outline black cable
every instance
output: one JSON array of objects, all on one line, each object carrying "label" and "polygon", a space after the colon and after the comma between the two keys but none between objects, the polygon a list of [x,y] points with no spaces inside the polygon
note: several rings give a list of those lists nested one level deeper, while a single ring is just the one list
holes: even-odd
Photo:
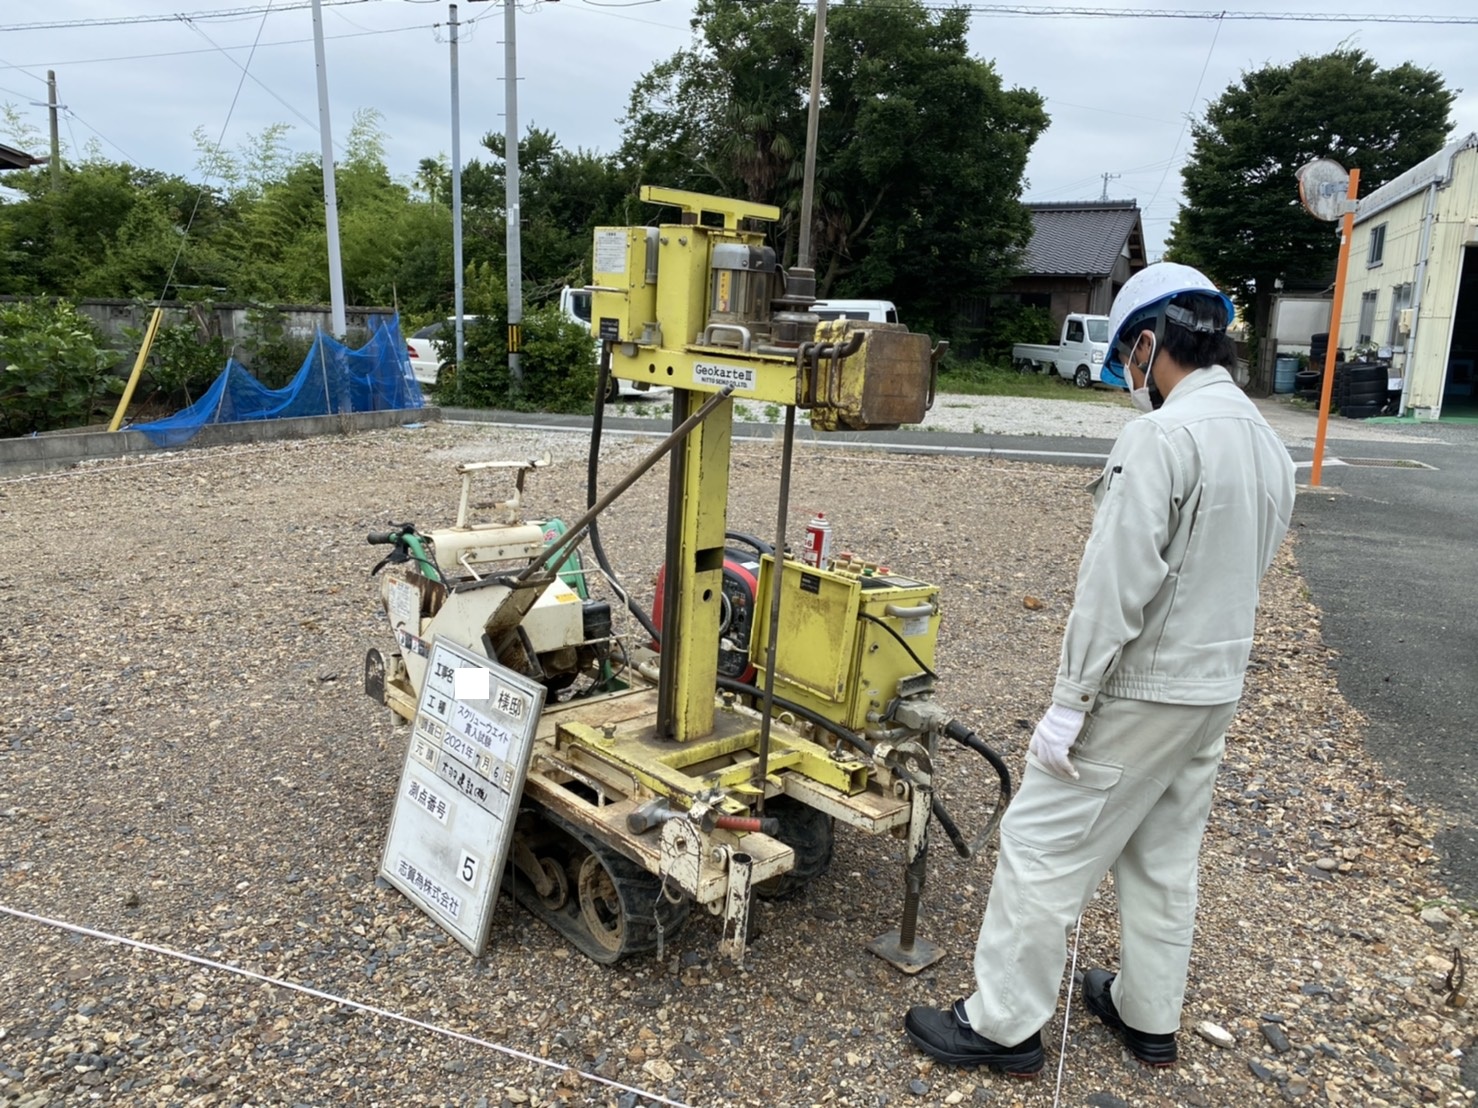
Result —
[{"label": "black cable", "polygon": [[920,659],[918,655],[899,632],[883,620],[868,613],[859,612],[858,619],[871,622],[881,627],[891,635],[899,643],[912,659],[929,678],[937,680],[939,676]]},{"label": "black cable", "polygon": [[943,734],[984,756],[996,771],[999,780],[1000,800],[987,823],[977,836],[973,843],[966,842],[958,830],[947,817],[947,811],[942,817],[939,811],[934,812],[960,857],[969,859],[983,847],[999,826],[1012,795],[1011,776],[1009,770],[999,755],[974,732],[956,720],[945,726]]},{"label": "black cable", "polygon": [[[598,471],[598,457],[602,434],[606,391],[610,381],[610,343],[603,343],[599,367],[591,431],[590,446],[587,463],[587,510],[597,502]],[[655,641],[660,641],[660,633],[651,618],[620,584],[605,552],[599,533],[598,519],[593,519],[586,530],[590,546],[598,564],[625,607]]]},{"label": "black cable", "polygon": [[[778,694],[773,696],[773,703],[831,733],[839,739],[870,757],[875,757],[875,746],[849,729]],[[936,793],[931,796],[931,813],[944,830],[960,857],[969,859],[978,848],[965,840],[940,797]],[[756,686],[721,676],[717,680],[718,687],[729,691],[758,698],[763,697],[763,691]],[[1003,781],[1003,796],[994,816],[978,838],[982,844],[995,830],[1010,794],[1009,771]],[[917,780],[904,766],[894,766],[894,773],[911,784],[917,784]],[[988,756],[998,768],[998,773],[1005,772],[1005,767],[991,750]]]},{"label": "black cable", "polygon": [[725,532],[725,539],[739,542],[750,547],[761,554],[774,554],[774,545],[754,535],[744,532],[730,530]]},{"label": "black cable", "polygon": [[1013,794],[1011,774],[1003,759],[973,731],[957,721],[951,721],[945,728],[943,734],[979,753],[994,767],[999,779],[1003,800],[1008,802]]}]

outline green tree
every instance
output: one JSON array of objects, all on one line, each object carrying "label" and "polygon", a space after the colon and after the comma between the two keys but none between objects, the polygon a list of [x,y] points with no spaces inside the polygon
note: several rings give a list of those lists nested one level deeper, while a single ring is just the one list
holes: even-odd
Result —
[{"label": "green tree", "polygon": [[[565,150],[553,133],[532,126],[519,143],[521,224],[520,248],[526,297],[536,301],[549,299],[564,285],[588,280],[594,227],[641,221],[627,205],[633,187],[612,158],[585,149]],[[505,137],[497,132],[486,134],[482,141],[492,158],[485,166],[475,161],[463,171],[464,229],[480,245],[468,252],[468,261],[502,261],[505,256]]]},{"label": "green tree", "polygon": [[1441,148],[1451,127],[1450,114],[1455,95],[1436,72],[1407,63],[1384,70],[1360,50],[1342,49],[1248,72],[1208,107],[1205,117],[1193,126],[1194,146],[1183,172],[1185,202],[1171,232],[1166,257],[1200,266],[1252,311],[1255,331],[1264,334],[1275,283],[1331,281],[1339,244],[1329,225],[1314,219],[1299,204],[1295,172],[1310,159],[1327,157],[1361,171],[1361,194],[1367,194]]},{"label": "green tree", "polygon": [[[1040,96],[1032,90],[1006,88],[992,65],[967,50],[968,13],[958,10],[935,12],[915,0],[867,0],[834,8],[827,27],[812,236],[820,296],[882,296],[895,300],[912,326],[951,331],[955,299],[1005,285],[1030,234],[1030,217],[1018,200],[1030,147],[1048,123]],[[783,212],[775,244],[788,265],[795,262],[814,14],[797,0],[700,0],[693,22],[694,45],[658,66],[634,88],[626,118],[621,156],[630,178],[777,204]]]},{"label": "green tree", "polygon": [[[210,237],[228,214],[219,195],[206,188],[196,206],[197,186],[177,177],[120,163],[90,160],[63,166],[60,184],[53,188],[48,170],[38,169],[8,176],[7,185],[23,196],[17,201],[0,204],[0,250],[9,264],[0,267],[0,293],[73,296],[158,296],[173,260],[179,255],[175,281],[185,286],[213,283],[216,264]],[[182,241],[181,234],[193,210],[197,216],[190,238]]]}]

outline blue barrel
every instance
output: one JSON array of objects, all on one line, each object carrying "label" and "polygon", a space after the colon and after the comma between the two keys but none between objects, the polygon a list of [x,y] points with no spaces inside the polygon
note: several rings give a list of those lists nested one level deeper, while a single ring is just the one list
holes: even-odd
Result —
[{"label": "blue barrel", "polygon": [[1281,394],[1291,393],[1295,391],[1298,368],[1298,357],[1293,355],[1284,355],[1276,357],[1274,383],[1274,392]]}]

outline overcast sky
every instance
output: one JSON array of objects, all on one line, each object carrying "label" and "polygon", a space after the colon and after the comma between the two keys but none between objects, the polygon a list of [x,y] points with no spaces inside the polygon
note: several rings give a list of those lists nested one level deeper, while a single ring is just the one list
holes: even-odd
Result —
[{"label": "overcast sky", "polygon": [[[1044,96],[1052,122],[1035,147],[1028,168],[1028,200],[1078,200],[1099,198],[1108,172],[1110,196],[1136,198],[1144,210],[1151,257],[1155,256],[1179,205],[1179,169],[1190,148],[1184,121],[1248,70],[1352,43],[1387,67],[1409,60],[1442,73],[1450,87],[1461,87],[1478,45],[1478,27],[1359,23],[995,15],[982,10],[973,16],[970,42],[976,55],[993,61],[1007,84],[1035,88]],[[0,101],[16,105],[39,131],[46,132],[45,83],[46,69],[57,72],[64,144],[79,146],[98,136],[105,155],[196,178],[195,128],[233,147],[274,121],[292,124],[287,140],[296,150],[319,150],[311,13],[305,8],[219,19],[25,30],[24,24],[265,7],[265,0],[13,0],[0,6]],[[638,75],[690,42],[691,0],[561,0],[527,5],[518,13],[519,123],[552,130],[565,146],[611,151],[619,142],[619,118]],[[447,4],[437,0],[361,0],[324,8],[332,132],[341,148],[355,109],[374,108],[383,113],[391,172],[409,179],[421,157],[450,151]],[[480,135],[503,127],[503,6],[463,0],[461,62],[463,157],[477,155]],[[1180,0],[1178,11],[1385,13],[1399,8],[1387,0]],[[1472,0],[1412,0],[1413,13],[1473,17],[1478,11]],[[1454,110],[1457,135],[1478,129],[1478,90],[1461,94]],[[258,32],[261,37],[233,113],[227,115]],[[1097,6],[1131,9],[1125,0],[1089,0]]]}]

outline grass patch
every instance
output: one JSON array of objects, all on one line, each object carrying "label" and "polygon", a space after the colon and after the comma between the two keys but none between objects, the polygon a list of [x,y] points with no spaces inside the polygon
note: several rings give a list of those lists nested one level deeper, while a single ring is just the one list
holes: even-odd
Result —
[{"label": "grass patch", "polygon": [[968,362],[946,366],[939,375],[938,392],[983,396],[1011,396],[1088,401],[1123,405],[1127,403],[1127,394],[1121,390],[1097,386],[1082,390],[1055,375],[1030,373],[1022,374],[1009,367],[981,362]]}]

